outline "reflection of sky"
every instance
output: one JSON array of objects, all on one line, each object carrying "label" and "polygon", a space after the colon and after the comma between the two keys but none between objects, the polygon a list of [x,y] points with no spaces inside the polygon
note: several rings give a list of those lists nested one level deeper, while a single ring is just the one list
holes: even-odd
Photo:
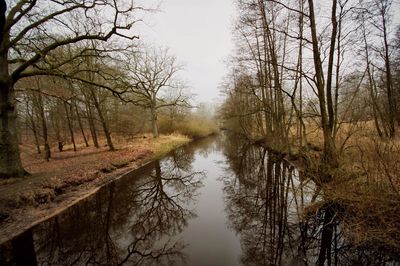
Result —
[{"label": "reflection of sky", "polygon": [[183,235],[185,242],[190,243],[186,251],[190,257],[191,261],[188,265],[239,265],[239,257],[241,250],[239,240],[233,231],[228,228],[223,196],[223,184],[219,178],[223,173],[223,169],[218,164],[224,157],[221,152],[212,152],[207,156],[197,155],[194,162],[194,170],[198,171],[207,170],[207,176],[203,181],[203,187],[201,188],[199,200],[196,209],[197,218],[190,222],[188,228],[184,230]]},{"label": "reflection of sky", "polygon": [[[111,259],[120,260],[126,256],[127,248],[139,238],[144,237],[144,241],[139,241],[135,249],[147,254],[160,252],[166,246],[168,250],[176,252],[170,256],[178,263],[171,263],[167,259],[158,261],[146,257],[145,265],[179,265],[180,251],[188,258],[187,265],[239,265],[239,258],[253,261],[251,250],[259,248],[260,240],[267,240],[264,247],[271,247],[269,254],[256,250],[256,255],[261,255],[268,259],[282,248],[282,266],[299,259],[304,263],[299,248],[304,239],[307,249],[307,259],[314,266],[318,253],[318,243],[313,239],[322,228],[318,221],[309,221],[307,227],[307,239],[301,238],[298,214],[302,216],[301,200],[301,190],[304,194],[304,205],[308,206],[316,186],[310,181],[301,181],[297,169],[290,175],[283,162],[278,168],[276,163],[270,167],[271,160],[266,160],[263,165],[267,168],[259,168],[263,148],[253,146],[252,149],[261,149],[259,153],[247,153],[256,164],[240,169],[245,171],[244,179],[258,177],[259,187],[242,183],[232,169],[234,162],[229,160],[214,138],[204,142],[198,141],[187,147],[177,150],[174,155],[161,160],[160,164],[151,164],[129,174],[114,183],[100,189],[98,193],[68,209],[56,218],[37,226],[35,239],[38,261],[63,262],[67,264],[75,259],[82,263],[90,257],[97,260]],[[259,169],[271,169],[280,173],[286,173],[285,179],[273,172],[269,175],[258,175]],[[282,245],[277,244],[275,237],[278,231],[274,229],[283,229]],[[281,209],[282,204],[288,203],[287,220]],[[144,258],[133,253],[130,263]],[[265,197],[265,189],[274,194],[274,198]],[[347,242],[339,239],[338,245],[345,247]],[[268,176],[278,182],[267,183]],[[343,249],[344,258],[352,254]],[[107,247],[111,247],[111,255],[105,253]],[[275,184],[277,189],[274,193],[271,184]],[[260,257],[255,256],[254,262],[259,261]],[[286,190],[289,177],[289,189]],[[177,214],[176,209],[183,211]],[[50,260],[50,254],[55,257]],[[264,213],[268,209],[270,213]]]},{"label": "reflection of sky", "polygon": [[[292,222],[298,222],[299,218],[302,214],[301,204],[304,204],[304,208],[310,205],[313,197],[316,191],[316,187],[313,181],[312,181],[307,178],[306,177],[304,181],[299,178],[299,171],[296,169],[294,169],[292,177],[292,182],[289,186],[288,201],[287,199],[288,205],[288,217],[293,219]],[[297,211],[300,210],[300,212]]]}]

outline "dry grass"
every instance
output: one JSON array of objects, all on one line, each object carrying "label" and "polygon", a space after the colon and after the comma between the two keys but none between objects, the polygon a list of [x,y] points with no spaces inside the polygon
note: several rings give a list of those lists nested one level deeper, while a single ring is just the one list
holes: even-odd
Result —
[{"label": "dry grass", "polygon": [[174,133],[174,134],[167,135],[167,137],[162,136],[155,141],[149,143],[148,147],[153,151],[153,158],[157,158],[165,155],[176,148],[177,147],[185,144],[189,142],[190,138],[184,135]]},{"label": "dry grass", "polygon": [[344,207],[345,211],[342,218],[344,223],[344,227],[347,233],[346,235],[357,245],[367,245],[400,252],[400,202],[398,197],[392,190],[387,187],[382,187],[382,184],[371,184],[358,179],[340,183],[336,182],[324,187],[324,193],[325,199],[339,204]]},{"label": "dry grass", "polygon": [[178,132],[185,135],[190,137],[196,139],[208,136],[214,134],[218,133],[218,129],[217,127],[213,122],[203,118],[199,118],[195,119],[185,120],[184,121],[177,123],[176,130]]},{"label": "dry grass", "polygon": [[186,117],[181,120],[176,121],[172,124],[166,119],[162,117],[159,120],[159,127],[162,132],[177,132],[188,137],[193,139],[197,139],[212,135],[218,133],[218,128],[216,124],[213,120],[195,115],[191,115]]},{"label": "dry grass", "polygon": [[[374,246],[376,248],[384,248],[393,252],[400,252],[400,138],[390,139],[381,139],[375,134],[372,122],[362,122],[353,124],[343,123],[338,131],[336,144],[338,151],[340,163],[340,168],[335,171],[333,181],[323,185],[324,201],[337,203],[345,208],[343,220],[347,234],[355,244]],[[307,138],[311,145],[322,147],[322,131],[316,127],[309,131]]]}]

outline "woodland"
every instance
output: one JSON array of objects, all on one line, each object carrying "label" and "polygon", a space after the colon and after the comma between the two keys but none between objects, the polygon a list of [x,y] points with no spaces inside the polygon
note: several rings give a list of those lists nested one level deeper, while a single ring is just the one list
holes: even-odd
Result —
[{"label": "woodland", "polygon": [[[1,220],[9,218],[9,209],[31,202],[49,202],[68,186],[92,181],[102,174],[109,173],[140,159],[153,160],[188,141],[217,133],[220,129],[241,135],[255,143],[260,143],[296,163],[303,173],[317,184],[323,199],[306,210],[304,215],[327,206],[348,225],[348,232],[353,242],[383,248],[395,254],[400,250],[400,43],[399,4],[393,0],[338,0],[324,1],[302,0],[234,0],[236,11],[232,31],[235,47],[226,64],[227,74],[221,82],[220,89],[224,98],[214,114],[208,104],[194,104],[194,97],[179,73],[184,67],[168,49],[141,41],[135,30],[146,15],[158,9],[135,1],[99,0],[0,0],[0,186],[10,198],[19,195],[12,203],[1,200],[7,211],[0,211]],[[41,180],[38,192],[30,193],[29,180]],[[84,181],[70,178],[67,173],[77,170]],[[327,246],[320,254],[323,262],[330,251]],[[10,183],[13,188],[12,194],[8,192]]]},{"label": "woodland", "polygon": [[177,75],[182,68],[175,56],[169,53],[168,49],[144,44],[134,32],[134,28],[145,12],[155,12],[155,10],[126,1],[51,1],[47,3],[40,1],[1,1],[1,17],[0,24],[1,100],[0,175],[4,178],[28,174],[21,163],[19,144],[34,145],[38,154],[42,154],[45,160],[51,159],[53,147],[61,153],[66,145],[71,145],[75,152],[81,143],[87,147],[91,144],[98,149],[101,145],[99,138],[103,138],[110,152],[115,150],[112,134],[129,138],[139,133],[150,131],[156,139],[159,135],[159,130],[171,133],[184,121],[191,112],[191,95],[186,85]]},{"label": "woodland", "polygon": [[[400,122],[400,29],[398,15],[399,7],[397,2],[388,0],[354,1],[349,0],[315,1],[237,0],[236,4],[238,15],[234,27],[235,50],[229,62],[230,73],[223,82],[222,89],[226,97],[219,114],[223,121],[223,127],[237,132],[258,143],[265,143],[269,147],[299,161],[306,174],[320,186],[323,199],[311,211],[321,208],[335,209],[335,215],[342,218],[349,227],[348,233],[355,243],[388,247],[398,254],[399,243],[400,216],[397,215],[400,197],[400,143],[398,139]],[[329,253],[320,252],[321,260]]]},{"label": "woodland", "polygon": [[[218,132],[207,105],[195,103],[194,98],[181,74],[184,67],[168,48],[149,43],[140,39],[137,31],[146,15],[159,12],[158,6],[130,1],[100,0],[45,1],[27,0],[0,0],[0,221],[3,229],[17,235],[18,230],[10,227],[38,220],[49,214],[37,214],[47,204],[62,196],[67,197],[59,204],[55,204],[51,214],[122,174],[160,157],[193,139],[204,137]],[[2,242],[8,235],[2,232]]]}]

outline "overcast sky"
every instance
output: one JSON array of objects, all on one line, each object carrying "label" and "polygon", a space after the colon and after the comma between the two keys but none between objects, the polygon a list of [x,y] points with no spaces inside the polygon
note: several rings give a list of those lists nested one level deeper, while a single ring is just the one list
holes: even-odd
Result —
[{"label": "overcast sky", "polygon": [[141,39],[145,42],[149,42],[157,45],[169,47],[171,51],[184,66],[184,71],[180,74],[188,84],[192,93],[197,94],[196,99],[197,102],[214,102],[219,95],[218,86],[226,72],[226,68],[223,62],[230,53],[233,47],[231,33],[232,23],[232,19],[234,15],[234,6],[232,0],[162,0],[160,7],[160,11],[146,18],[146,23],[150,25],[141,28]]},{"label": "overcast sky", "polygon": [[[181,76],[188,84],[192,93],[196,94],[196,102],[216,102],[219,94],[218,87],[227,71],[224,61],[232,51],[233,47],[232,35],[231,32],[235,11],[233,0],[143,0],[147,8],[149,3],[153,3],[153,7],[160,3],[160,11],[145,16],[145,22],[139,29],[139,34],[142,40],[146,43],[169,47],[172,54],[176,56],[179,62],[183,64],[185,70],[181,72]],[[400,18],[399,5],[400,0],[395,0],[393,8],[394,20],[397,24]]]}]

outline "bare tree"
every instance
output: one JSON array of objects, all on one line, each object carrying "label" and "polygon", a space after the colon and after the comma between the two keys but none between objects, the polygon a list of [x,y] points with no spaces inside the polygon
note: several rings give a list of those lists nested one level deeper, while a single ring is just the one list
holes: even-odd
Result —
[{"label": "bare tree", "polygon": [[73,145],[73,149],[75,152],[77,151],[75,139],[74,134],[74,129],[72,121],[72,107],[73,106],[69,105],[65,100],[63,104],[64,104],[65,116],[66,114],[68,128],[70,133],[71,141]]},{"label": "bare tree", "polygon": [[73,100],[73,103],[72,103],[75,109],[76,116],[78,121],[79,128],[80,128],[83,139],[86,147],[89,147],[89,145],[85,132],[81,118],[80,112],[80,108],[79,110],[77,102],[76,100]]},{"label": "bare tree", "polygon": [[[238,101],[247,106],[246,113],[232,111],[229,115],[236,115],[242,120],[250,120],[248,126],[260,125],[265,133],[265,138],[280,150],[296,142],[302,147],[306,136],[305,112],[310,112],[303,108],[306,95],[312,93],[310,100],[318,104],[308,116],[318,117],[318,123],[323,135],[323,153],[321,165],[329,168],[338,166],[338,157],[336,145],[337,133],[343,120],[349,119],[345,115],[353,100],[344,101],[340,98],[347,93],[341,88],[347,75],[361,79],[357,84],[361,84],[366,74],[352,75],[359,69],[351,70],[342,67],[344,63],[349,64],[349,60],[344,56],[350,53],[356,54],[351,46],[355,41],[356,24],[349,23],[357,4],[349,0],[331,0],[327,9],[325,3],[316,3],[311,0],[286,1],[272,0],[237,0],[238,9],[240,14],[235,31],[238,51],[234,58],[234,79],[230,85],[229,98],[233,105],[239,107]],[[297,141],[292,139],[291,127],[297,125]],[[238,83],[236,76],[246,77],[246,84]],[[356,97],[359,86],[356,87],[352,97]],[[254,133],[254,129],[248,128],[244,130]],[[323,171],[329,173],[328,168]],[[237,94],[247,94],[242,96]]]},{"label": "bare tree", "polygon": [[390,24],[390,11],[392,4],[392,0],[373,0],[369,5],[373,9],[368,9],[367,5],[365,9],[372,10],[367,12],[371,15],[371,23],[377,30],[382,43],[381,51],[377,52],[381,55],[380,56],[384,63],[383,71],[384,79],[384,86],[386,90],[387,100],[387,113],[388,129],[389,137],[394,138],[396,132],[395,128],[396,108],[395,94],[394,93],[392,71],[390,53],[391,53],[389,43],[389,35],[388,28]]},{"label": "bare tree", "polygon": [[129,100],[137,105],[150,110],[153,135],[156,139],[159,136],[157,123],[158,109],[171,106],[189,106],[188,98],[183,92],[183,85],[176,78],[176,73],[182,68],[177,64],[175,56],[170,56],[167,49],[146,49],[143,53],[137,54],[130,59],[127,68],[127,74],[130,75],[131,83],[130,87],[133,97]]},{"label": "bare tree", "polygon": [[108,147],[110,151],[114,151],[115,150],[114,146],[112,142],[111,134],[109,129],[108,122],[104,114],[101,106],[97,96],[94,88],[90,87],[89,89],[91,98],[92,98],[92,102],[94,103],[95,108],[97,111],[101,124],[103,128],[104,133],[106,137]]},{"label": "bare tree", "polygon": [[392,4],[392,0],[376,0],[375,4],[377,8],[381,22],[380,30],[382,34],[383,42],[384,58],[385,66],[386,86],[386,90],[388,101],[389,130],[390,135],[391,139],[395,137],[395,128],[396,106],[396,102],[394,97],[393,88],[392,73],[389,54],[390,54],[389,49],[388,31],[389,19],[389,11]]},{"label": "bare tree", "polygon": [[25,102],[26,110],[26,122],[27,126],[31,129],[34,136],[35,145],[37,150],[38,154],[42,154],[41,153],[39,138],[39,133],[38,131],[39,129],[36,121],[38,116],[37,112],[37,108],[35,108],[33,97],[33,95],[24,95],[26,96],[22,98]]},{"label": "bare tree", "polygon": [[337,166],[338,163],[336,153],[335,142],[333,132],[335,126],[335,122],[334,118],[335,116],[333,102],[332,87],[334,56],[336,45],[338,27],[336,15],[337,9],[337,0],[332,0],[331,17],[331,23],[332,23],[329,49],[328,70],[326,76],[324,74],[323,68],[317,31],[316,17],[314,9],[314,4],[313,0],[308,0],[309,10],[310,29],[312,41],[312,48],[315,73],[315,82],[319,104],[324,141],[324,153],[323,160],[326,165]]},{"label": "bare tree", "polygon": [[45,158],[48,162],[51,157],[51,152],[48,137],[48,129],[46,116],[45,107],[45,103],[43,99],[43,95],[41,93],[41,88],[40,79],[36,78],[36,87],[37,91],[36,104],[41,121],[42,127],[42,134],[44,143],[45,157]]},{"label": "bare tree", "polygon": [[135,22],[130,16],[132,12],[139,9],[129,2],[112,0],[68,0],[56,1],[16,0],[10,1],[0,0],[0,131],[0,177],[19,176],[26,174],[21,162],[17,136],[16,121],[16,110],[14,85],[22,78],[38,75],[53,75],[66,76],[57,70],[67,62],[77,57],[54,61],[50,60],[52,52],[66,45],[78,43],[87,40],[107,41],[114,36],[126,36],[127,32]]}]

